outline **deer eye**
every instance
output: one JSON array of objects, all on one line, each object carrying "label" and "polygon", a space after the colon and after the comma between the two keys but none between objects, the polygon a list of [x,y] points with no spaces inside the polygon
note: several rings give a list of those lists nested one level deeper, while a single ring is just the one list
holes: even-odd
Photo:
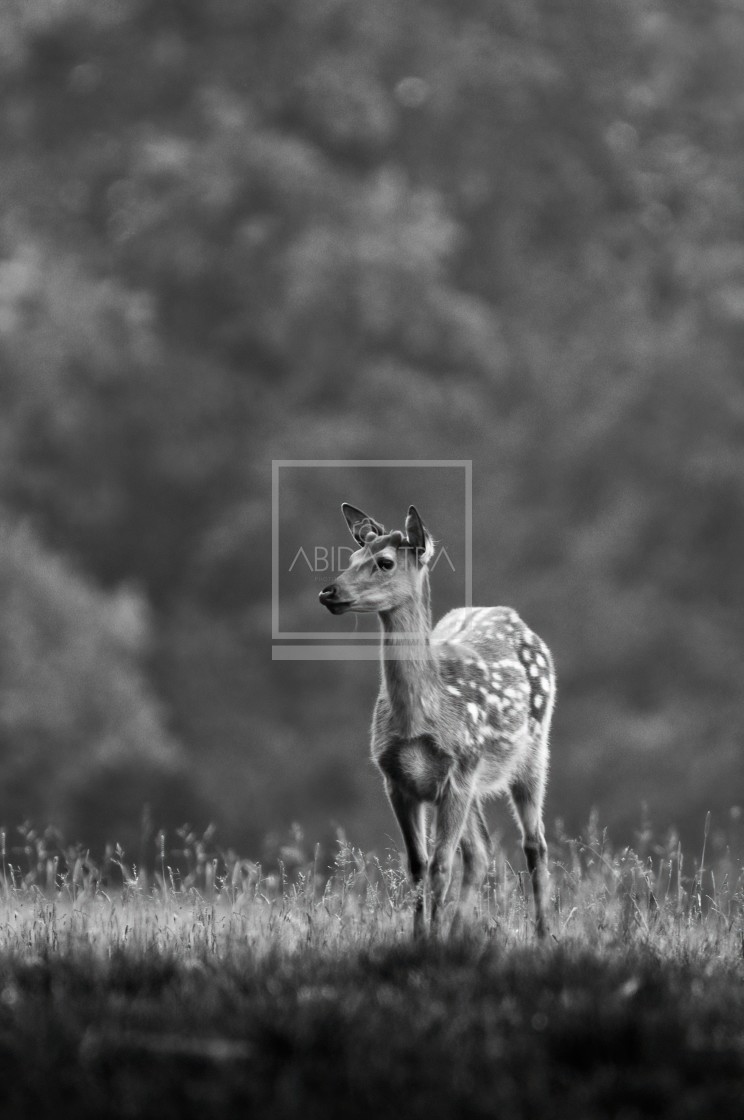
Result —
[{"label": "deer eye", "polygon": [[388,571],[392,570],[395,566],[395,561],[388,557],[383,556],[377,560],[377,564],[378,568],[384,571]]}]

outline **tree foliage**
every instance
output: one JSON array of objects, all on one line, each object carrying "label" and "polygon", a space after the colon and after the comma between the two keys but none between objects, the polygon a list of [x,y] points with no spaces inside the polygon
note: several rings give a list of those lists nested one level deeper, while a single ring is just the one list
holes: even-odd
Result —
[{"label": "tree foliage", "polygon": [[[83,594],[105,614],[123,586],[137,586],[152,612],[152,651],[134,658],[156,742],[184,755],[229,835],[254,842],[279,820],[357,820],[363,836],[378,837],[385,809],[366,792],[370,776],[360,769],[372,683],[367,665],[272,664],[268,647],[271,458],[470,458],[475,483],[474,586],[481,602],[512,601],[555,648],[561,683],[550,806],[575,822],[596,802],[611,822],[635,820],[645,799],[659,820],[692,828],[708,807],[721,815],[744,796],[736,748],[744,626],[734,607],[744,541],[741,343],[744,321],[742,165],[744,16],[725,0],[452,1],[245,0],[42,0],[5,6],[0,16],[0,370],[0,497],[11,517],[33,517],[35,549],[74,557],[76,576],[58,575],[55,611]],[[28,805],[51,814],[56,774],[85,774],[87,747],[72,668],[61,689],[68,715],[44,723],[44,792]],[[32,633],[44,581],[24,584],[14,634]],[[26,749],[25,723],[2,715],[9,776]],[[303,514],[321,517],[329,499],[308,477],[294,498]],[[371,498],[388,510],[410,500],[381,475]],[[10,820],[20,779],[0,779],[0,816]],[[113,693],[104,708],[131,669],[104,659]],[[127,720],[108,734],[126,754]],[[7,569],[8,594],[25,569],[17,562]],[[314,588],[298,612],[311,627]],[[25,679],[42,671],[42,648]]]}]

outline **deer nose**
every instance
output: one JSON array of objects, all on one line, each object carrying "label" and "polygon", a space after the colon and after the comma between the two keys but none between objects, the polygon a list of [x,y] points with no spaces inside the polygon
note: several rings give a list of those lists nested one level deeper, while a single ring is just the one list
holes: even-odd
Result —
[{"label": "deer nose", "polygon": [[324,604],[331,602],[336,598],[337,592],[337,586],[333,584],[327,586],[320,592],[319,597],[320,602]]}]

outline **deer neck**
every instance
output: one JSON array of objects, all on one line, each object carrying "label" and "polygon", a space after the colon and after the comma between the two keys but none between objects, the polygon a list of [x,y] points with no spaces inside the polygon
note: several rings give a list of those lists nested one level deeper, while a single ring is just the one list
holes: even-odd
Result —
[{"label": "deer neck", "polygon": [[438,708],[438,668],[430,643],[431,621],[428,582],[424,583],[422,597],[380,614],[382,633],[382,687],[389,701],[393,727],[396,733],[405,737],[412,737],[431,730]]}]

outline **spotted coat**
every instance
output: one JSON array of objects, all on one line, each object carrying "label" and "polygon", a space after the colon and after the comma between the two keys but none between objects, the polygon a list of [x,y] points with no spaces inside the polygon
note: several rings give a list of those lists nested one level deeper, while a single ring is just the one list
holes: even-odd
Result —
[{"label": "spotted coat", "polygon": [[417,799],[437,803],[447,783],[456,783],[477,771],[478,797],[496,794],[511,786],[516,778],[535,769],[536,757],[544,748],[555,695],[555,675],[551,655],[545,643],[529,629],[514,610],[505,607],[459,608],[445,615],[430,633],[430,648],[438,671],[439,683],[427,703],[424,695],[422,725],[400,733],[395,726],[395,711],[384,688],[381,692],[373,719],[372,756],[384,775]]},{"label": "spotted coat", "polygon": [[432,633],[447,692],[465,704],[476,734],[512,740],[527,723],[531,733],[538,731],[549,716],[555,693],[555,674],[551,654],[543,641],[529,629],[513,609],[505,607],[486,608],[457,608],[442,618]]}]

